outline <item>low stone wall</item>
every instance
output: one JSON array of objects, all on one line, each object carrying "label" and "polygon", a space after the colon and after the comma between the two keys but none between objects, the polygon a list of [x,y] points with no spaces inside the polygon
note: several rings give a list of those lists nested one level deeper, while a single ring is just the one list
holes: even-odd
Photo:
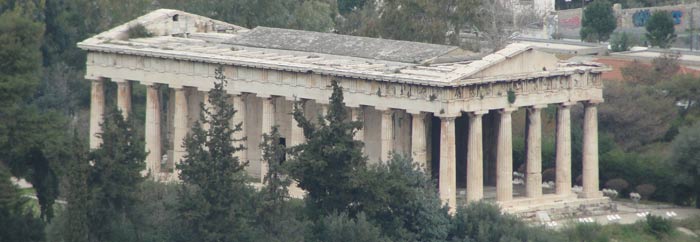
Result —
[{"label": "low stone wall", "polygon": [[[692,11],[694,22],[697,29],[700,25],[700,4],[687,4],[666,6],[622,9],[617,4],[613,7],[617,20],[617,32],[645,33],[644,26],[653,13],[657,11],[670,11],[676,24],[676,32],[683,32],[691,26],[691,13]],[[582,8],[557,11],[556,19],[557,31],[566,38],[579,38],[579,32],[581,27],[582,17]],[[691,11],[694,7],[696,10]]]}]

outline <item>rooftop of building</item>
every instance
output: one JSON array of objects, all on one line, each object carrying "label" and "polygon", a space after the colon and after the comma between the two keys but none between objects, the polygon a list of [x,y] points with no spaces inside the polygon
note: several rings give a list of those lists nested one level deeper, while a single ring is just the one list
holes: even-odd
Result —
[{"label": "rooftop of building", "polygon": [[[78,47],[91,51],[168,58],[260,68],[301,72],[312,72],[338,76],[437,85],[479,82],[483,77],[475,78],[476,74],[488,68],[524,52],[533,51],[533,47],[523,44],[512,44],[499,51],[487,55],[476,53],[453,46],[325,33],[297,30],[262,27],[251,29],[176,10],[160,9],[78,43]],[[590,69],[603,66],[592,63],[561,63],[553,67],[532,69],[518,75],[553,75],[557,72],[570,72],[582,69]],[[129,36],[130,29],[139,25],[144,26],[151,36]]]}]

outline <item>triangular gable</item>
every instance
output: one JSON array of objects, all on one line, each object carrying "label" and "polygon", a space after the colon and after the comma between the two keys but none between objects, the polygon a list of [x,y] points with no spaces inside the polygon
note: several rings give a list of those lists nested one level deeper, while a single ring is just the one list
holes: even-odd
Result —
[{"label": "triangular gable", "polygon": [[452,81],[498,76],[527,73],[538,72],[549,70],[556,70],[558,61],[557,57],[551,54],[536,50],[527,45],[521,44],[510,44],[503,49],[472,62],[454,71],[455,76]]},{"label": "triangular gable", "polygon": [[173,36],[196,33],[228,33],[230,34],[248,30],[248,29],[232,24],[177,10],[167,9],[159,9],[142,16],[97,35],[82,42],[85,43],[97,43],[112,40],[125,40],[129,38],[128,33],[129,29],[140,24],[144,26],[149,32],[155,36]]}]

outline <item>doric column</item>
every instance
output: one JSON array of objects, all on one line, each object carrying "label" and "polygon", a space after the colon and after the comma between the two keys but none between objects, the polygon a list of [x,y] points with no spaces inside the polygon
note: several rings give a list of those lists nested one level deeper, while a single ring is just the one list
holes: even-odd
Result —
[{"label": "doric column", "polygon": [[499,129],[498,133],[497,162],[496,166],[497,170],[497,192],[496,201],[508,201],[512,200],[512,174],[513,170],[512,165],[512,128],[511,113],[516,109],[506,108],[499,111],[500,115]]},{"label": "doric column", "polygon": [[124,118],[128,118],[130,113],[132,109],[131,90],[131,83],[129,80],[119,79],[112,79],[117,83],[118,87],[117,106],[120,111],[121,111]]},{"label": "doric column", "polygon": [[423,169],[427,168],[427,160],[426,156],[427,150],[426,142],[425,117],[425,113],[417,112],[419,113],[411,113],[412,117],[412,124],[411,151],[413,162],[419,165]]},{"label": "doric column", "polygon": [[[351,120],[354,121],[363,121],[362,114],[363,116],[362,106],[358,107],[355,107],[351,108]],[[364,124],[363,122],[363,127],[356,132],[354,137],[355,139],[356,140],[364,142]]]},{"label": "doric column", "polygon": [[482,120],[483,115],[487,113],[487,111],[469,112],[469,120],[467,164],[467,201],[477,201],[483,199],[483,139],[482,135],[483,131]]},{"label": "doric column", "polygon": [[451,213],[454,213],[456,206],[456,164],[455,141],[455,117],[440,117],[441,119],[440,149],[439,174],[439,193],[441,201],[449,206]]},{"label": "doric column", "polygon": [[583,197],[588,198],[600,197],[602,195],[599,189],[598,151],[598,136],[597,113],[597,102],[585,102],[583,129]]},{"label": "doric column", "polygon": [[[261,126],[261,134],[269,134],[274,123],[275,118],[274,115],[275,111],[274,110],[274,106],[273,101],[271,97],[262,97],[262,108],[261,113],[262,117]],[[267,163],[268,162],[261,158],[264,157],[261,153],[260,167],[261,167],[260,173],[261,183],[264,183],[264,178],[267,173],[269,168]]]},{"label": "doric column", "polygon": [[542,144],[541,135],[542,124],[541,117],[541,109],[547,106],[543,105],[541,106],[534,106],[527,108],[527,119],[528,128],[527,134],[526,167],[526,195],[530,198],[536,198],[542,196],[542,157],[541,142]]},{"label": "doric column", "polygon": [[90,116],[89,139],[89,143],[90,149],[95,149],[100,147],[101,140],[96,134],[102,133],[102,129],[101,125],[103,121],[104,115],[104,107],[105,103],[104,94],[104,81],[101,79],[97,80],[92,80],[91,87],[91,97]]},{"label": "doric column", "polygon": [[235,128],[237,125],[241,124],[241,130],[233,133],[232,137],[235,141],[234,145],[242,145],[247,149],[239,150],[236,154],[241,162],[248,160],[247,153],[248,149],[245,140],[243,140],[246,136],[247,125],[245,121],[246,119],[246,107],[243,94],[232,94],[231,99],[233,106],[236,112],[231,120],[231,126]]},{"label": "doric column", "polygon": [[[289,147],[298,145],[304,143],[305,141],[303,130],[301,127],[299,127],[298,123],[294,117],[294,115],[291,115],[291,120],[290,124],[291,136],[290,140]],[[302,110],[304,109],[305,101],[307,100],[298,100],[302,103],[300,109]],[[302,113],[303,115],[303,110]]]},{"label": "doric column", "polygon": [[556,194],[561,195],[569,195],[571,191],[571,131],[570,108],[573,103],[563,103],[558,106],[557,116],[556,137]]},{"label": "doric column", "polygon": [[149,152],[146,158],[147,168],[146,166],[147,172],[151,172],[151,176],[155,178],[160,171],[160,164],[162,155],[161,146],[161,128],[160,123],[161,119],[160,114],[160,97],[157,84],[151,84],[147,86],[146,103],[145,144],[146,151]]},{"label": "doric column", "polygon": [[[176,174],[179,174],[179,170],[177,170],[177,166],[185,156],[186,152],[185,148],[183,145],[184,140],[187,134],[189,129],[188,122],[188,102],[187,98],[186,91],[183,86],[178,88],[174,88],[175,100],[173,120],[173,146],[173,163],[175,167],[173,167],[173,171],[176,171]],[[179,175],[174,178],[179,179]]]},{"label": "doric column", "polygon": [[380,133],[381,141],[381,153],[380,155],[381,161],[386,162],[389,160],[390,156],[393,151],[393,126],[392,117],[393,111],[389,109],[381,110],[381,129]]}]

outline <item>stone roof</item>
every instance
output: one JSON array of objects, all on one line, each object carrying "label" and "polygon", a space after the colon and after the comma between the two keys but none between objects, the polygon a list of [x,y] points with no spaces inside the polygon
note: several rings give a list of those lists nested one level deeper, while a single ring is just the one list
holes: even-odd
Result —
[{"label": "stone roof", "polygon": [[[176,10],[160,9],[78,43],[79,48],[90,51],[183,60],[298,72],[310,72],[341,77],[345,77],[440,86],[463,85],[507,77],[495,76],[487,78],[474,78],[475,74],[527,51],[533,50],[530,46],[522,44],[512,44],[501,50],[488,55],[480,55],[452,46],[430,44],[294,30],[260,27],[250,30],[239,26]],[[129,28],[137,24],[143,24],[154,36],[143,38],[129,38],[127,33]],[[580,67],[567,66],[546,71],[522,73],[527,76],[544,76],[573,71]],[[581,68],[591,69],[591,66]]]},{"label": "stone roof", "polygon": [[410,63],[420,63],[456,52],[467,53],[456,46],[452,46],[373,38],[298,30],[263,27],[257,27],[252,30],[235,36],[223,43],[254,47],[311,52],[345,56]]}]

